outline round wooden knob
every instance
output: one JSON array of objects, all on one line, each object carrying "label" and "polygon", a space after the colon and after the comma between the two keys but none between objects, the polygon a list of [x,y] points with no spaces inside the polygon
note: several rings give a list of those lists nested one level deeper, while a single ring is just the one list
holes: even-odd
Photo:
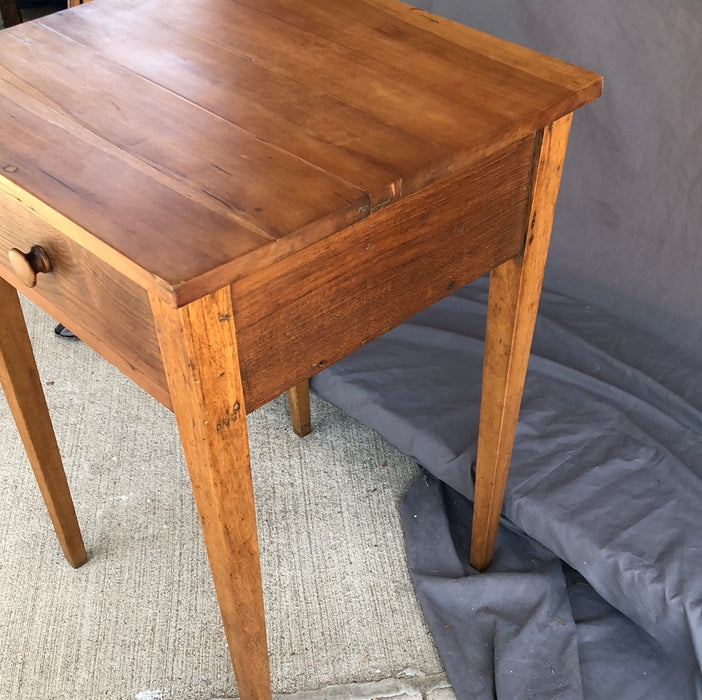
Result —
[{"label": "round wooden knob", "polygon": [[8,253],[10,266],[15,275],[28,287],[34,287],[37,282],[37,273],[49,273],[52,268],[50,259],[45,249],[41,246],[37,245],[33,245],[28,253],[24,253],[20,250],[16,248],[12,248]]}]

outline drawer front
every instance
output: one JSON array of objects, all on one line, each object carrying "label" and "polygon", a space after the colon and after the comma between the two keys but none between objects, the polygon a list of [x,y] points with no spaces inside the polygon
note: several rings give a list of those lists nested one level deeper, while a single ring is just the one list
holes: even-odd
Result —
[{"label": "drawer front", "polygon": [[[68,239],[44,220],[5,193],[0,196],[0,274],[26,296],[52,316],[163,404],[170,407],[170,400],[147,293],[74,242]],[[14,247],[27,254],[33,244],[42,246],[48,254],[52,265],[51,273],[38,274],[36,287],[27,287],[11,270],[7,252]]]}]

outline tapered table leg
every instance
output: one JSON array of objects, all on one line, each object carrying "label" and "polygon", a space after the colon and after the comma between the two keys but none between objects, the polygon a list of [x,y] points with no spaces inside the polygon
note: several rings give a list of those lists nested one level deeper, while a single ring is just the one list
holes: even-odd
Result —
[{"label": "tapered table leg", "polygon": [[271,694],[257,534],[249,456],[245,406],[238,360],[230,292],[226,288],[177,310],[152,297],[154,317],[170,392],[192,486],[238,687],[241,699],[268,699]]},{"label": "tapered table leg", "polygon": [[74,567],[80,567],[87,559],[85,549],[44,395],[16,289],[0,278],[0,378],[6,397],[61,547],[69,563]]},{"label": "tapered table leg", "polygon": [[291,420],[295,433],[300,437],[304,437],[311,433],[311,418],[309,388],[309,381],[306,380],[289,389],[287,393],[290,411]]},{"label": "tapered table leg", "polygon": [[491,562],[498,527],[537,312],[555,207],[572,115],[568,115],[544,129],[540,141],[532,190],[524,252],[494,269],[490,277],[483,377],[476,471],[475,498],[470,560],[473,567],[483,571]]}]

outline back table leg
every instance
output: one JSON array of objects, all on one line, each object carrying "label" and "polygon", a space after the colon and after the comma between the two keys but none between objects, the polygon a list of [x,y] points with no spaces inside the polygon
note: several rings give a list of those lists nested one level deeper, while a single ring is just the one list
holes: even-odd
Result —
[{"label": "back table leg", "polygon": [[249,456],[245,405],[239,368],[230,291],[226,288],[177,310],[155,298],[151,300],[163,360],[180,435],[190,477],[240,696],[247,700],[265,700],[271,697],[259,554]]},{"label": "back table leg", "polygon": [[497,532],[537,312],[555,207],[572,115],[568,115],[544,129],[537,158],[523,253],[494,269],[490,277],[488,308],[476,471],[475,498],[470,560],[473,567],[483,571],[491,562]]},{"label": "back table leg", "polygon": [[5,394],[60,544],[67,559],[73,567],[78,567],[85,563],[87,557],[45,399],[16,290],[4,280],[0,279],[0,371],[0,378]]},{"label": "back table leg", "polygon": [[300,437],[304,437],[311,433],[311,418],[310,407],[309,384],[309,380],[305,380],[287,391],[291,420],[295,433]]}]

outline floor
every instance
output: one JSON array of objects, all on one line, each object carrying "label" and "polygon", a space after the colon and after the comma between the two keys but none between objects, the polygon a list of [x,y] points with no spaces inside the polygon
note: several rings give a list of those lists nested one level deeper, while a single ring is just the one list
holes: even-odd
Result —
[{"label": "floor", "polygon": [[[89,563],[73,571],[62,557],[4,399],[0,398],[0,512],[0,697],[16,700],[67,700],[105,698],[112,700],[228,700],[238,696],[173,416],[79,341],[56,337],[53,320],[28,303],[25,310],[43,383],[88,551]],[[291,430],[285,396],[250,415],[249,428],[273,688],[278,698],[289,700],[312,698],[448,700],[453,696],[408,576],[398,504],[416,474],[415,465],[376,434],[334,407],[313,396],[313,433],[301,440]]]}]

